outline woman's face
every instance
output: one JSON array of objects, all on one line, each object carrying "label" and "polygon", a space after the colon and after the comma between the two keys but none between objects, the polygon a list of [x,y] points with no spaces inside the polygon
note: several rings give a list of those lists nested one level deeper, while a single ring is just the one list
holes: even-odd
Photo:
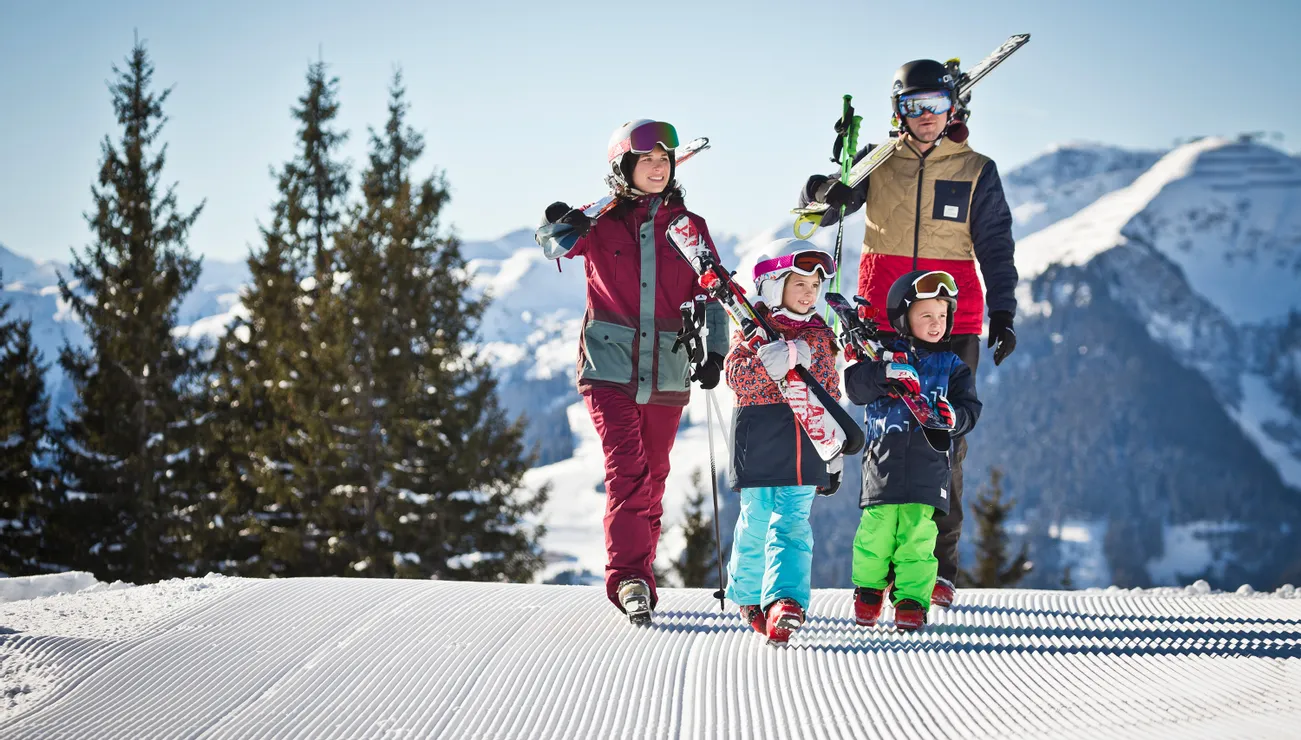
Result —
[{"label": "woman's face", "polygon": [[671,167],[669,155],[663,147],[657,145],[653,151],[639,156],[632,174],[632,184],[634,188],[646,193],[662,193],[669,183],[669,175]]}]

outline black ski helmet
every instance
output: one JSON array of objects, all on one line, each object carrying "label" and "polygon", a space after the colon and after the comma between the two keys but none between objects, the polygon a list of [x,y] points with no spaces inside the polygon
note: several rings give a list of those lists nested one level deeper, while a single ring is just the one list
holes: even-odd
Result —
[{"label": "black ski helmet", "polygon": [[931,59],[913,60],[899,67],[894,76],[891,93],[893,113],[899,114],[899,97],[908,94],[926,91],[947,91],[952,98],[956,89],[956,82],[945,64]]},{"label": "black ski helmet", "polygon": [[[892,111],[901,128],[907,132],[906,118],[901,114],[899,107],[900,99],[903,95],[927,91],[946,91],[956,108],[956,80],[947,66],[935,60],[923,59],[908,62],[898,68],[894,76],[891,92]],[[948,121],[953,122],[954,108],[948,115]],[[940,139],[947,133],[947,128],[940,135]]]},{"label": "black ski helmet", "polygon": [[[900,276],[892,285],[887,294],[887,317],[892,328],[902,336],[913,336],[908,321],[908,309],[916,299],[914,284],[921,277],[937,271],[933,270],[916,270]],[[932,296],[946,301],[949,305],[946,327],[942,340],[949,338],[953,328],[957,304],[956,295],[941,295]]]}]

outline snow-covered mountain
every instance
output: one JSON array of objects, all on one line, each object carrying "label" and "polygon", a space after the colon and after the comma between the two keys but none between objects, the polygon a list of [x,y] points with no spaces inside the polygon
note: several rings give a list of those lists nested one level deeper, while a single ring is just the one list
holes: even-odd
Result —
[{"label": "snow-covered mountain", "polygon": [[[57,363],[60,349],[67,341],[79,346],[87,340],[77,318],[60,296],[58,285],[59,276],[72,280],[69,264],[57,261],[31,259],[0,245],[0,278],[3,282],[0,300],[11,304],[10,318],[30,319],[35,343],[49,369],[46,383],[54,405],[58,407],[70,401],[70,388],[65,387],[63,374]],[[237,304],[240,287],[249,281],[245,262],[224,262],[204,258],[202,271],[195,288],[182,303],[178,316],[188,331],[217,336],[225,326],[223,317]]]},{"label": "snow-covered mountain", "polygon": [[[1206,138],[1169,151],[1131,183],[1019,241],[1016,260],[1021,274],[1018,353],[1001,368],[983,364],[980,373],[987,410],[968,459],[978,466],[997,464],[1009,472],[1008,487],[1021,499],[1031,531],[1048,532],[1070,524],[1100,539],[1113,582],[1138,585],[1199,577],[1280,582],[1301,572],[1301,552],[1292,539],[1301,522],[1301,243],[1301,163],[1294,157],[1252,141]],[[1064,554],[1056,572],[1073,559]]]},{"label": "snow-covered mountain", "polygon": [[1274,594],[1213,593],[1204,582],[1178,589],[1085,591],[963,590],[953,609],[935,608],[924,632],[906,635],[893,630],[891,609],[873,629],[854,625],[849,589],[814,590],[808,622],[785,648],[766,647],[733,610],[721,611],[706,589],[662,589],[654,626],[634,628],[612,608],[599,587],[366,579],[239,579],[214,576],[137,586],[88,582],[83,573],[0,580],[0,736],[7,738],[565,738],[1086,738],[1109,737],[1249,738],[1294,736],[1301,717],[1300,601],[1290,585]]}]

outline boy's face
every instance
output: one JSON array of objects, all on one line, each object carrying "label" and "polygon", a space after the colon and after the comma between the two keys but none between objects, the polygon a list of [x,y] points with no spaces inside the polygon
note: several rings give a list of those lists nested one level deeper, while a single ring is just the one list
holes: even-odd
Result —
[{"label": "boy's face", "polygon": [[949,310],[949,302],[936,298],[918,300],[912,303],[908,310],[908,323],[914,337],[923,341],[931,343],[939,342],[943,337],[946,329]]},{"label": "boy's face", "polygon": [[813,310],[819,295],[821,280],[817,274],[806,276],[792,271],[786,278],[783,291],[782,304],[788,310],[801,315],[806,314]]}]

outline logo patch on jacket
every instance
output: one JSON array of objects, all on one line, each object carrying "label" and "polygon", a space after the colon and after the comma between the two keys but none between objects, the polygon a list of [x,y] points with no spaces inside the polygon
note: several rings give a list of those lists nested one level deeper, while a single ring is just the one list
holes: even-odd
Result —
[{"label": "logo patch on jacket", "polygon": [[936,180],[935,185],[934,203],[932,217],[937,220],[946,220],[961,223],[966,223],[967,219],[972,190],[972,182],[966,181]]}]

